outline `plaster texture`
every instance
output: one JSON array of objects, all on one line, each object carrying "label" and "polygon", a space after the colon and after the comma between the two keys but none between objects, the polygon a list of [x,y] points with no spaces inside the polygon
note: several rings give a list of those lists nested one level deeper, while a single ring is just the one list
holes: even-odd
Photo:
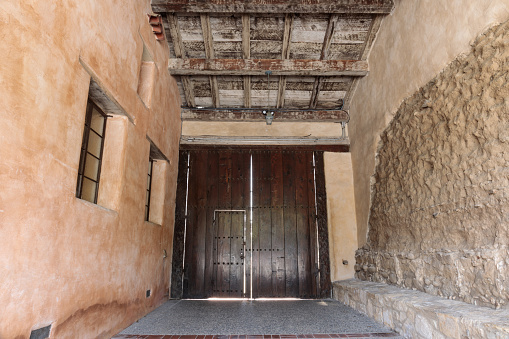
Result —
[{"label": "plaster texture", "polygon": [[[329,228],[329,241],[330,255],[331,281],[350,279],[354,277],[355,253],[358,247],[356,227],[355,203],[354,194],[352,165],[350,153],[338,153],[324,152],[325,177],[327,194],[327,209]],[[342,263],[346,260],[347,264]]]},{"label": "plaster texture", "polygon": [[367,241],[368,222],[371,200],[371,186],[375,165],[375,157],[381,133],[387,126],[394,116],[403,99],[411,95],[435,76],[459,55],[470,50],[470,44],[487,28],[509,19],[509,4],[507,0],[496,0],[492,1],[476,0],[467,2],[460,0],[443,1],[438,0],[408,1],[395,0],[395,8],[392,14],[384,18],[375,42],[368,59],[370,71],[369,75],[360,80],[350,106],[351,120],[349,124],[350,131],[352,159],[354,171],[356,206],[359,242],[361,246]]},{"label": "plaster texture", "polygon": [[390,283],[476,304],[498,308],[509,304],[509,39],[509,20],[486,31],[473,43],[471,52],[461,56],[413,95],[405,100],[387,129],[383,132],[378,152],[372,205],[370,214],[368,243],[357,252],[359,278]]},{"label": "plaster texture", "polygon": [[320,137],[337,138],[341,136],[341,124],[337,123],[326,123],[278,122],[275,120],[272,125],[268,125],[264,122],[195,122],[187,121],[183,122],[182,133],[183,136],[199,136],[206,135],[211,136],[234,137],[256,137],[260,136],[277,137],[283,137],[287,136],[292,137]]},{"label": "plaster texture", "polygon": [[[163,250],[171,253],[178,147],[180,133],[179,98],[177,86],[166,70],[168,44],[155,41],[146,13],[151,13],[150,1],[26,1],[0,1],[0,60],[0,120],[2,124],[0,135],[0,274],[3,283],[0,292],[0,338],[29,338],[31,330],[52,324],[51,338],[80,338],[109,337],[165,301],[168,292],[171,258],[163,259]],[[91,76],[122,114],[108,119],[98,205],[75,198],[77,175],[89,86]],[[170,161],[161,182],[166,207],[161,217],[161,225],[143,222],[149,148],[148,136]],[[144,41],[156,65],[152,88],[151,108],[147,109],[137,93]],[[144,297],[149,288],[152,297]]]}]

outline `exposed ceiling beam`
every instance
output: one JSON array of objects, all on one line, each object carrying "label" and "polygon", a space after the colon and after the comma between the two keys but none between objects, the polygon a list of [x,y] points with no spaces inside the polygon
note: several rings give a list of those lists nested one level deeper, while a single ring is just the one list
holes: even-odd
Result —
[{"label": "exposed ceiling beam", "polygon": [[183,135],[180,140],[180,150],[197,150],[201,151],[209,149],[220,150],[220,149],[229,150],[234,150],[247,147],[251,150],[276,150],[280,149],[289,150],[309,150],[311,146],[313,151],[337,152],[349,152],[350,149],[349,140],[342,140],[337,138],[315,137],[269,137],[265,136],[261,137],[243,137],[193,136]]},{"label": "exposed ceiling beam", "polygon": [[196,107],[195,101],[194,86],[189,76],[181,76],[181,80],[187,105],[187,106],[192,107]]},{"label": "exposed ceiling beam", "polygon": [[[177,58],[185,58],[186,56],[178,22],[178,17],[174,14],[168,14],[167,17],[170,33],[174,48],[175,54]],[[195,107],[195,99],[193,84],[189,77],[184,75],[185,76],[181,76],[181,80],[186,101],[188,107]]]},{"label": "exposed ceiling beam", "polygon": [[[329,55],[329,51],[333,36],[335,31],[335,27],[339,17],[337,14],[330,15],[322,46],[322,52],[321,50],[320,60],[327,60]],[[315,109],[318,102],[319,93],[321,89],[322,79],[321,77],[316,77],[311,94],[309,109]]]},{"label": "exposed ceiling beam", "polygon": [[152,0],[152,8],[154,12],[202,13],[311,13],[327,13],[350,14],[358,13],[377,14],[387,14],[391,12],[394,6],[393,0],[317,0],[313,1],[305,0],[252,0],[248,1],[242,0],[232,0],[228,1],[220,0],[181,0],[177,1],[163,0]]},{"label": "exposed ceiling beam", "polygon": [[[250,14],[242,14],[242,41],[243,59],[250,59],[250,48],[251,50],[250,42]],[[247,75],[243,77],[244,99],[244,106],[248,108],[251,107],[251,76]]]},{"label": "exposed ceiling beam", "polygon": [[[373,44],[380,27],[383,17],[382,15],[376,15],[372,20],[370,29],[362,50],[361,60],[367,60]],[[358,78],[353,79],[353,80],[349,90],[347,92],[346,97],[342,100],[344,100],[343,105],[344,109],[349,109],[352,97],[355,93],[360,79]]]},{"label": "exposed ceiling beam", "polygon": [[[212,32],[210,24],[210,18],[208,14],[202,14],[200,15],[203,37],[204,41],[205,53],[207,59],[214,59],[215,57],[213,42]],[[209,76],[209,80],[211,89],[212,102],[215,108],[220,106],[218,85],[216,76]]]},{"label": "exposed ceiling beam", "polygon": [[[284,30],[283,37],[282,52],[281,59],[289,59],[290,55],[291,35],[293,26],[294,14],[286,14],[285,17]],[[276,107],[281,109],[284,105],[286,85],[286,76],[279,76],[279,82],[278,93]]]},{"label": "exposed ceiling beam", "polygon": [[340,17],[336,14],[332,14],[329,19],[326,31],[324,36],[324,40],[322,45],[322,49],[320,57],[321,60],[327,60],[329,55],[329,51],[333,36],[334,36],[335,30],[336,25],[339,18]]},{"label": "exposed ceiling beam", "polygon": [[[251,109],[247,110],[239,109],[192,109],[182,108],[182,119],[188,121],[265,121],[265,117],[262,113],[262,109],[256,110]],[[348,121],[349,117],[347,111],[337,110],[275,110],[274,121],[297,121],[320,122],[337,122]]]},{"label": "exposed ceiling beam", "polygon": [[321,77],[316,77],[314,82],[313,87],[311,94],[310,103],[309,108],[312,109],[316,108],[316,107],[318,100],[318,95],[320,91],[323,80],[323,78]]},{"label": "exposed ceiling beam", "polygon": [[287,60],[271,59],[187,59],[176,58],[178,59],[170,59],[168,64],[169,72],[174,75],[251,75],[264,76],[267,70],[272,71],[272,75],[317,76],[365,76],[368,72],[368,64],[366,61],[350,60],[316,60],[294,59]]}]

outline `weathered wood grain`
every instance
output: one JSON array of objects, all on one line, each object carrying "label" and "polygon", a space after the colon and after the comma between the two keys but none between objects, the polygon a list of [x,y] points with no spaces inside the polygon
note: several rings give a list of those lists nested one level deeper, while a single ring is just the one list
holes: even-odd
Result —
[{"label": "weathered wood grain", "polygon": [[171,74],[180,75],[263,75],[268,70],[272,71],[272,75],[294,75],[335,76],[339,75],[364,76],[368,73],[368,65],[366,61],[350,60],[319,60],[291,59],[287,60],[267,59],[179,59],[169,59],[168,68]]},{"label": "weathered wood grain", "polygon": [[223,0],[212,0],[208,1],[188,0],[171,1],[167,0],[152,0],[152,8],[154,12],[177,12],[200,13],[288,13],[290,12],[297,13],[374,13],[387,14],[391,12],[394,6],[393,0],[365,0],[361,1],[355,0],[292,0],[288,1],[280,0],[253,0],[248,2],[241,0],[234,0],[226,2]]},{"label": "weathered wood grain", "polygon": [[[192,109],[182,108],[182,119],[188,121],[264,121],[265,119],[261,109],[259,110],[240,110],[226,109]],[[349,117],[347,111],[337,110],[287,110],[281,111],[275,110],[275,121],[290,121],[309,120],[319,122],[327,121],[330,122],[336,122],[347,121]]]},{"label": "weathered wood grain", "polygon": [[[248,14],[242,14],[242,43],[243,59],[250,59],[251,55],[251,41],[250,34],[251,30],[250,28],[251,24],[250,15]],[[244,95],[243,99],[244,103],[244,106],[248,108],[251,107],[251,76],[247,75],[243,77],[243,85]]]}]

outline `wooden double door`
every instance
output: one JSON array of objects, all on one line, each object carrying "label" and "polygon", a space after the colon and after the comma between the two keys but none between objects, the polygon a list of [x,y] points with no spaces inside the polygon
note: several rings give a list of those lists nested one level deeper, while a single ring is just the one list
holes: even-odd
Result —
[{"label": "wooden double door", "polygon": [[238,298],[283,297],[313,298],[329,296],[330,288],[327,229],[325,202],[325,187],[323,175],[323,153],[304,150],[254,150],[208,149],[202,150],[181,151],[179,167],[172,275],[172,298],[182,298],[234,297]]}]

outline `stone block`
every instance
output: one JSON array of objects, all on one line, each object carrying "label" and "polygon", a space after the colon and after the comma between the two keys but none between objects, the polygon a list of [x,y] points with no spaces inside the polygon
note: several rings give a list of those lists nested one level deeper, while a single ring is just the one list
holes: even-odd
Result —
[{"label": "stone block", "polygon": [[[336,288],[345,290],[344,299],[338,299],[344,302],[353,296],[357,296],[357,302],[351,302],[352,307],[366,314],[377,321],[383,323],[408,338],[442,339],[457,338],[461,339],[480,338],[486,338],[505,339],[509,338],[509,309],[497,310],[472,305],[459,301],[454,301],[428,295],[422,292],[406,290],[394,286],[377,283],[352,280],[333,283]],[[367,298],[367,304],[363,304],[359,297],[364,293]]]},{"label": "stone block", "polygon": [[433,338],[433,331],[434,327],[429,320],[423,316],[418,314],[415,319],[415,326],[417,333],[425,338]]},{"label": "stone block", "polygon": [[437,314],[438,318],[438,322],[439,330],[445,335],[454,338],[459,338],[460,334],[458,322],[458,318],[454,316],[446,314],[442,314],[441,313]]}]

